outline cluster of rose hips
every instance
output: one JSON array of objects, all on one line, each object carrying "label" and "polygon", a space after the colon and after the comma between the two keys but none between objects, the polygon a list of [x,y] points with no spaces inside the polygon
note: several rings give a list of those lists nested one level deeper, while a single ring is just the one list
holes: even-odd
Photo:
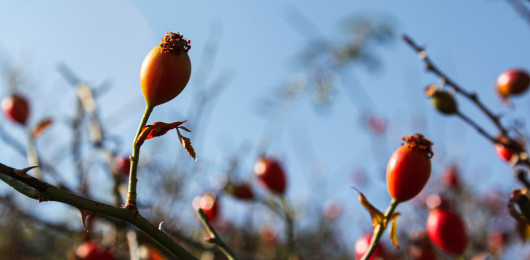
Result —
[{"label": "cluster of rose hips", "polygon": [[[190,47],[189,42],[183,38],[181,34],[168,33],[162,39],[162,43],[151,50],[143,60],[140,77],[142,90],[148,110],[169,101],[180,94],[188,83],[191,73],[191,63],[187,53]],[[396,205],[410,200],[418,195],[424,188],[431,174],[432,143],[421,135],[417,134],[403,138],[405,143],[392,154],[387,166],[386,176],[388,191]],[[455,255],[462,255],[467,247],[468,239],[465,225],[461,217],[442,203],[431,209],[426,222],[426,235],[417,238],[418,243],[425,243],[427,238],[437,247],[444,252]],[[287,187],[287,181],[284,169],[277,160],[267,157],[260,157],[254,167],[254,171],[261,184],[272,193],[283,196]],[[511,97],[524,93],[530,85],[530,77],[526,71],[517,69],[504,72],[499,77],[497,84],[497,92],[502,99],[506,101]],[[13,94],[4,98],[1,104],[2,110],[6,117],[21,125],[26,125],[30,110],[28,101],[19,94]],[[430,86],[426,91],[436,109],[445,114],[459,114],[457,104],[451,93]],[[355,244],[355,253],[357,258],[364,258],[370,249],[371,259],[386,258],[388,254],[381,244],[374,244],[374,234],[365,234]],[[76,257],[85,260],[97,259],[106,260],[115,259],[112,253],[93,241],[87,241],[79,246],[76,251]],[[192,204],[195,209],[202,208],[210,221],[217,220],[220,212],[218,198],[213,192],[206,192],[194,199]],[[524,151],[523,145],[501,134],[497,139],[496,151],[503,160],[508,161],[515,155]],[[255,196],[250,184],[230,184],[225,187],[225,192],[239,199],[251,201]],[[114,172],[121,176],[129,176],[131,168],[131,157],[116,157],[114,164]],[[413,255],[413,259],[435,259],[434,251],[426,250],[417,256]],[[455,176],[447,176],[447,183],[457,186],[458,182]]]}]

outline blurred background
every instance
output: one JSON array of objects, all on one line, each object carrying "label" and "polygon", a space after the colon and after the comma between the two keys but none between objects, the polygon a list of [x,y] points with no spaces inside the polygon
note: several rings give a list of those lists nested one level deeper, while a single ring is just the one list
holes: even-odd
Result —
[{"label": "blurred background", "polygon": [[[19,93],[27,98],[32,111],[25,127],[0,117],[0,163],[22,169],[37,158],[42,166],[39,174],[43,180],[106,203],[119,205],[126,180],[118,176],[114,158],[128,157],[145,105],[138,78],[142,60],[167,31],[180,32],[191,41],[192,77],[187,87],[176,99],[155,109],[148,123],[186,121],[199,162],[194,162],[183,149],[175,132],[149,141],[142,148],[139,188],[140,212],[155,223],[164,222],[168,231],[188,249],[204,259],[223,259],[219,252],[201,241],[205,235],[191,205],[195,197],[209,190],[218,196],[219,214],[215,226],[238,255],[245,259],[285,259],[286,221],[273,209],[282,203],[255,178],[254,165],[262,154],[280,161],[287,177],[286,197],[294,213],[295,248],[289,253],[293,259],[353,259],[355,239],[372,230],[370,217],[358,201],[354,186],[382,211],[390,201],[385,182],[386,163],[405,135],[420,133],[434,141],[433,173],[425,191],[412,202],[400,205],[399,233],[404,247],[396,251],[385,236],[382,242],[395,259],[413,259],[406,251],[410,233],[423,231],[427,213],[424,202],[428,194],[447,192],[441,175],[451,166],[456,166],[462,189],[453,195],[467,224],[474,226],[466,257],[486,252],[502,260],[530,254],[515,232],[516,224],[503,207],[500,213],[483,206],[493,200],[505,206],[512,190],[520,186],[507,163],[497,157],[493,144],[455,116],[444,116],[434,109],[423,91],[430,84],[442,84],[439,78],[425,71],[422,60],[399,36],[405,33],[422,46],[435,64],[468,91],[478,93],[481,101],[502,118],[502,124],[526,137],[530,96],[515,97],[509,107],[502,103],[494,90],[498,75],[509,68],[530,68],[529,1],[446,1],[442,2],[388,1],[269,1],[265,2],[217,1],[116,1],[93,3],[74,1],[0,1],[0,97]],[[157,246],[125,226],[96,218],[88,235],[83,229],[77,210],[67,206],[30,200],[1,184],[1,231],[7,235],[0,240],[0,253],[8,259],[74,259],[76,247],[85,240],[96,240],[114,253],[117,259],[128,259],[133,234],[142,245]],[[460,109],[495,137],[498,129],[472,104],[456,95]],[[240,201],[222,190],[230,183],[248,183],[256,196],[255,201]],[[510,234],[510,243],[500,251],[492,249],[482,236],[496,230]],[[79,86],[89,88],[96,106],[95,113],[84,111]],[[37,138],[27,138],[32,129],[48,117],[54,122]],[[93,139],[94,124],[104,136]],[[437,250],[440,260],[452,257]]]}]

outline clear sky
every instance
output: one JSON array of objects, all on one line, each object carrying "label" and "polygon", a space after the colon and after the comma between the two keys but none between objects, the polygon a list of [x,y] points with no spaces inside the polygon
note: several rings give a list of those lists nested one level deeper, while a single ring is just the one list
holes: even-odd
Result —
[{"label": "clear sky", "polygon": [[[202,82],[212,83],[218,77],[227,77],[227,84],[213,104],[214,109],[198,131],[205,136],[195,144],[198,155],[209,168],[208,175],[225,169],[228,158],[244,146],[250,154],[243,157],[241,177],[247,176],[257,155],[256,148],[267,124],[267,117],[259,113],[258,108],[295,73],[305,72],[296,61],[311,39],[323,38],[338,43],[344,40],[345,21],[356,14],[373,15],[392,21],[397,35],[405,33],[427,48],[427,52],[440,68],[468,90],[478,92],[485,104],[497,112],[509,112],[506,123],[515,118],[525,123],[529,118],[529,95],[515,99],[516,112],[501,105],[493,90],[498,75],[504,70],[514,67],[530,68],[530,25],[517,14],[507,1],[470,0],[428,1],[278,1],[49,1],[0,1],[0,58],[3,67],[15,67],[25,75],[26,85],[21,91],[28,95],[34,107],[31,119],[36,120],[43,116],[59,117],[72,114],[74,92],[56,70],[57,63],[67,64],[80,78],[96,86],[110,79],[113,87],[99,100],[104,124],[125,140],[133,139],[144,105],[139,83],[140,65],[146,53],[159,42],[159,38],[168,30],[181,32],[192,41],[191,57],[194,70],[190,84],[176,100],[156,110],[151,121],[180,121],[194,108],[193,98]],[[371,73],[362,66],[352,66],[349,76],[343,78],[331,105],[323,111],[315,108],[308,94],[293,102],[286,112],[289,119],[280,134],[271,140],[270,151],[282,155],[289,174],[290,196],[295,203],[323,203],[323,198],[335,198],[344,203],[346,217],[354,217],[360,210],[350,178],[352,170],[363,168],[372,182],[362,189],[382,209],[388,202],[383,171],[390,153],[399,146],[401,136],[421,131],[435,142],[435,176],[446,163],[455,162],[462,168],[467,180],[482,180],[472,189],[481,190],[496,186],[507,192],[515,187],[509,168],[497,158],[491,144],[458,119],[441,116],[433,110],[423,93],[425,85],[439,82],[437,78],[424,72],[422,63],[413,51],[396,37],[392,44],[374,48],[374,52],[381,62],[381,69]],[[375,103],[370,109],[379,113],[387,120],[389,135],[383,140],[375,140],[361,125],[359,109],[367,106],[360,97],[367,97]],[[198,68],[212,42],[217,46],[209,77],[205,79]],[[475,118],[495,136],[494,127],[474,108],[458,97],[463,111]],[[410,121],[417,117],[425,119],[425,128],[412,127]],[[0,95],[7,95],[6,81],[0,83]],[[368,216],[363,211],[362,217],[356,217],[357,221],[368,222]],[[18,158],[1,153],[0,161]],[[200,176],[194,185],[199,185],[210,176]],[[320,166],[322,179],[311,174]],[[342,89],[349,89],[354,97],[349,99]],[[12,166],[23,166],[25,161],[19,160]],[[129,145],[124,145],[123,152],[129,152]],[[303,30],[297,29],[297,25],[303,24]]]}]

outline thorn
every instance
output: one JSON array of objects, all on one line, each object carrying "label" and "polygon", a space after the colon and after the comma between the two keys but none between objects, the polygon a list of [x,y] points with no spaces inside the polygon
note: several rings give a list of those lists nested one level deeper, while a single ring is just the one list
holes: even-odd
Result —
[{"label": "thorn", "polygon": [[88,229],[86,225],[86,220],[90,215],[90,211],[85,209],[79,209],[81,213],[81,216],[82,224],[86,232],[89,232]]},{"label": "thorn", "polygon": [[359,189],[354,186],[351,186],[350,188],[355,190],[357,193],[361,193]]},{"label": "thorn", "polygon": [[30,166],[32,167],[28,167],[20,170],[15,169],[14,171],[15,173],[16,174],[21,177],[25,178],[29,178],[33,177],[29,175],[26,173],[32,169],[39,167],[40,166]]}]

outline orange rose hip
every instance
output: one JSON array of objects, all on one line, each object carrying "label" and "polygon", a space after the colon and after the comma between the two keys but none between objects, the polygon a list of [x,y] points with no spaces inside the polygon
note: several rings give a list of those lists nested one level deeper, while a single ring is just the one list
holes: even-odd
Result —
[{"label": "orange rose hip", "polygon": [[180,33],[167,32],[161,39],[162,43],[151,50],[144,59],[141,69],[140,78],[142,91],[145,99],[148,106],[153,107],[167,102],[173,99],[180,94],[188,83],[191,73],[191,64],[188,52],[191,47],[190,41],[185,39]]}]

